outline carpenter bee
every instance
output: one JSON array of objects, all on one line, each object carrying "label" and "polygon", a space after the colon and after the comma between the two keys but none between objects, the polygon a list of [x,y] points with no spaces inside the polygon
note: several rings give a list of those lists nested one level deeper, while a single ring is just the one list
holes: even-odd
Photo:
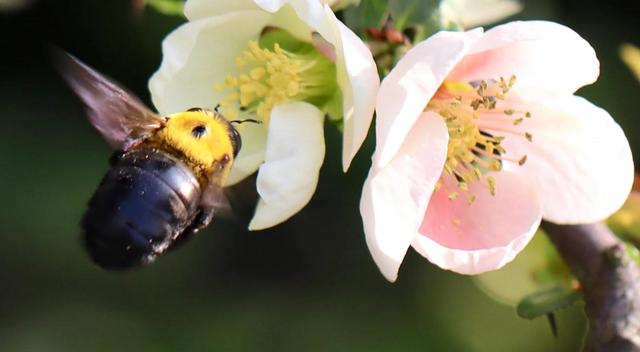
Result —
[{"label": "carpenter bee", "polygon": [[134,96],[118,85],[69,54],[56,49],[54,55],[56,64],[63,77],[85,105],[88,119],[110,145],[117,149],[110,159],[110,167],[91,199],[81,223],[84,243],[94,262],[106,269],[123,269],[150,264],[159,255],[198,232],[209,224],[215,211],[224,201],[222,186],[241,147],[241,137],[231,123],[240,121],[228,121],[216,110],[194,108],[162,117],[150,110]]}]

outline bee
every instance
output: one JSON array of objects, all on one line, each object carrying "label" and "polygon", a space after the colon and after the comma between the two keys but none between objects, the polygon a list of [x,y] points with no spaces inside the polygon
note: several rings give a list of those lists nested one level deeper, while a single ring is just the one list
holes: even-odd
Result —
[{"label": "bee", "polygon": [[94,262],[105,269],[125,269],[149,264],[169,249],[191,237],[210,223],[215,212],[225,201],[222,187],[241,147],[241,137],[232,124],[245,121],[228,121],[216,110],[194,108],[162,117],[152,111],[126,90],[69,54],[58,49],[53,53],[57,67],[71,88],[85,105],[89,121],[116,151],[110,159],[110,167],[91,198],[81,223],[83,243]]}]

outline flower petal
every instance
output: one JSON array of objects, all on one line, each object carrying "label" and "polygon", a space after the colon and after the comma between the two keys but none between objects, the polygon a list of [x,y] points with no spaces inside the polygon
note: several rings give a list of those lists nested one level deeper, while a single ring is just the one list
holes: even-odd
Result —
[{"label": "flower petal", "polygon": [[209,0],[189,0],[185,2],[184,12],[186,17],[191,21],[208,17],[217,16],[219,15],[237,11],[255,10],[259,9],[254,0],[217,0],[213,1]]},{"label": "flower petal", "polygon": [[342,91],[343,101],[343,119],[344,123],[342,159],[343,171],[347,171],[352,160],[366,138],[373,116],[376,98],[380,82],[376,66],[370,51],[360,39],[348,28],[336,19],[335,23],[339,32],[334,46],[341,46],[341,50],[337,51],[338,82]]},{"label": "flower petal", "polygon": [[270,227],[283,222],[303,208],[311,198],[314,192],[318,181],[319,171],[323,161],[325,152],[323,124],[324,120],[323,113],[313,105],[302,102],[293,102],[274,107],[271,113],[266,150],[266,156],[264,164],[259,168],[257,179],[257,190],[261,197],[258,203],[255,214],[249,226],[249,230],[258,230]]},{"label": "flower petal", "polygon": [[256,4],[264,10],[276,14],[271,23],[271,25],[284,29],[300,39],[310,42],[312,41],[311,35],[314,30],[328,40],[334,35],[331,32],[331,23],[327,11],[332,13],[329,7],[318,1],[298,0],[254,0]]},{"label": "flower petal", "polygon": [[336,62],[338,70],[338,80],[343,96],[344,129],[343,140],[343,169],[346,171],[352,159],[366,137],[373,115],[375,97],[380,83],[376,67],[370,52],[363,42],[350,30],[339,21],[329,7],[317,1],[299,0],[252,0],[253,6],[245,1],[233,5],[226,2],[222,4],[215,4],[201,0],[192,0],[187,3],[186,12],[189,18],[200,18],[206,16],[211,16],[226,12],[259,7],[263,10],[270,13],[268,24],[284,29],[301,40],[312,41],[312,33],[316,32],[336,49]]},{"label": "flower petal", "polygon": [[376,167],[382,167],[390,162],[403,143],[405,138],[420,115],[447,75],[463,57],[477,38],[481,36],[482,28],[466,32],[439,32],[409,50],[382,82],[378,94],[376,108],[377,114],[376,125],[377,151],[374,163]]},{"label": "flower petal", "polygon": [[[338,82],[342,93],[344,122],[343,145],[343,171],[347,170],[353,158],[366,137],[373,115],[377,90],[380,83],[376,66],[370,51],[358,36],[337,19],[335,15],[327,5],[323,5],[319,2],[303,0],[255,0],[265,11],[277,12],[277,16],[287,15],[287,9],[286,5],[290,5],[299,19],[311,29],[319,34],[335,48]],[[295,31],[293,24],[291,28],[284,28],[302,39],[312,40]],[[280,26],[285,23],[292,23],[292,19],[286,20],[274,19],[271,22]],[[308,29],[307,37],[312,33]]]},{"label": "flower petal", "polygon": [[[181,26],[166,37],[162,44],[163,57],[160,69],[150,78],[149,85],[153,102],[159,113],[164,115],[181,111],[194,107],[212,108],[229,93],[214,92],[213,85],[223,82],[225,76],[237,72],[234,59],[246,49],[248,41],[257,38],[269,19],[269,14],[262,11],[239,11],[230,14],[189,22]],[[224,48],[210,43],[225,43]]]},{"label": "flower petal", "polygon": [[572,93],[582,86],[594,83],[599,74],[599,62],[593,48],[573,30],[560,24],[546,21],[515,21],[489,29],[447,79],[462,81],[497,79],[503,77],[517,76],[517,87],[548,87],[559,92]]},{"label": "flower petal", "polygon": [[396,280],[399,267],[411,242],[418,234],[418,230],[435,184],[440,176],[447,154],[448,133],[446,125],[439,115],[425,111],[414,125],[401,149],[390,163],[381,169],[372,167],[363,188],[363,192],[360,204],[360,210],[363,221],[367,244],[374,260],[385,277],[392,282]]},{"label": "flower petal", "polygon": [[231,186],[241,181],[248,176],[256,172],[265,159],[265,151],[267,140],[267,128],[261,124],[245,123],[236,126],[237,131],[241,134],[242,146],[238,155],[234,160],[232,169],[225,183],[225,186]]},{"label": "flower petal", "polygon": [[440,11],[445,13],[450,18],[459,18],[465,28],[469,28],[485,24],[493,23],[505,18],[513,15],[521,11],[523,6],[519,1],[515,0],[450,0],[441,2]]},{"label": "flower petal", "polygon": [[520,127],[533,135],[531,143],[522,138],[506,138],[503,143],[508,156],[519,157],[526,154],[527,160],[524,166],[513,169],[517,172],[530,175],[537,186],[543,206],[543,218],[558,223],[579,223],[601,221],[621,207],[629,194],[633,182],[634,168],[629,144],[622,130],[607,112],[578,96],[558,96],[550,92],[532,91],[514,91],[508,95],[510,105],[517,109],[531,112],[532,117],[526,120]]},{"label": "flower petal", "polygon": [[541,220],[541,207],[535,189],[530,187],[527,179],[506,171],[494,173],[497,188],[495,196],[491,195],[485,183],[474,182],[469,185],[469,190],[478,198],[470,205],[462,193],[454,200],[449,200],[449,192],[455,189],[457,182],[449,177],[444,179],[445,185],[433,194],[420,229],[421,235],[416,237],[412,245],[419,253],[433,263],[443,268],[463,274],[476,274],[500,268],[512,260],[526,245],[535,233]]}]

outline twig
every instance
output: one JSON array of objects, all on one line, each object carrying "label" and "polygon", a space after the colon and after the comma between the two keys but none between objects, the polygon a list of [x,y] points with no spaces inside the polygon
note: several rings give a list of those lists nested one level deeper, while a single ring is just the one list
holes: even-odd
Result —
[{"label": "twig", "polygon": [[622,242],[602,223],[569,226],[546,223],[541,225],[581,284],[585,301],[585,312],[589,321],[589,327],[584,348],[584,352],[617,352],[640,351],[640,267],[630,258]]}]

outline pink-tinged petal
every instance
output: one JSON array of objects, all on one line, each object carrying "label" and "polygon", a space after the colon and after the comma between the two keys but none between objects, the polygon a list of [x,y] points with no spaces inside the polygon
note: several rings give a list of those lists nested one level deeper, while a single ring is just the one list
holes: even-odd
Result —
[{"label": "pink-tinged petal", "polygon": [[446,125],[440,116],[434,113],[425,112],[410,131],[401,149],[390,163],[381,169],[372,167],[363,188],[360,208],[367,244],[374,260],[385,277],[392,282],[396,280],[399,267],[414,237],[418,236],[418,230],[435,184],[440,176],[446,158],[448,138],[448,133]]},{"label": "pink-tinged petal", "polygon": [[373,163],[377,167],[382,167],[391,161],[400,148],[409,132],[430,99],[436,92],[447,75],[463,57],[474,43],[482,34],[482,28],[466,32],[439,32],[409,50],[382,82],[378,94],[376,108],[377,115],[376,124],[377,152]]},{"label": "pink-tinged petal", "polygon": [[[162,45],[163,55],[161,66],[148,82],[154,104],[159,112],[164,115],[181,111],[194,107],[212,108],[228,94],[228,92],[214,92],[214,84],[223,82],[226,75],[237,73],[235,58],[246,49],[248,41],[256,39],[268,21],[270,15],[262,11],[239,11],[230,14],[189,22],[179,27],[165,38]],[[210,43],[225,43],[224,49]]]},{"label": "pink-tinged petal", "polygon": [[485,183],[474,182],[469,185],[469,190],[478,198],[470,205],[463,192],[454,200],[449,200],[449,192],[456,189],[456,183],[450,177],[446,179],[445,185],[432,195],[420,229],[421,235],[416,237],[412,245],[420,254],[439,267],[460,273],[470,275],[498,269],[511,261],[526,245],[535,233],[541,220],[541,207],[535,189],[530,186],[527,179],[506,171],[502,171],[492,174],[496,181],[496,194],[492,197]]},{"label": "pink-tinged petal", "polygon": [[632,187],[634,171],[633,161],[629,144],[621,128],[606,111],[577,96],[558,96],[549,92],[533,91],[515,91],[508,93],[509,105],[519,110],[531,112],[532,116],[519,126],[524,131],[529,131],[533,137],[531,143],[522,138],[507,137],[503,142],[508,156],[518,157],[527,154],[527,161],[523,166],[514,168],[515,172],[530,175],[537,185],[543,206],[543,217],[552,222],[569,224],[574,223],[596,222],[604,219],[622,206]]},{"label": "pink-tinged petal", "polygon": [[337,59],[336,54],[335,47],[328,41],[318,33],[314,32],[312,35],[312,44],[317,51],[332,62],[336,62]]},{"label": "pink-tinged petal", "polygon": [[237,11],[255,10],[259,9],[255,2],[252,0],[217,0],[213,1],[209,0],[188,0],[185,4],[184,12],[186,17],[191,21],[203,18],[221,15]]},{"label": "pink-tinged petal", "polygon": [[370,51],[360,39],[348,28],[336,19],[340,42],[335,44],[341,46],[341,50],[338,50],[338,78],[338,82],[342,92],[343,102],[343,120],[344,124],[342,157],[343,171],[346,171],[365,139],[372,121],[380,81],[375,63]]},{"label": "pink-tinged petal", "polygon": [[302,209],[312,197],[317,185],[319,174],[319,170],[323,162],[325,153],[324,134],[324,114],[316,107],[306,102],[292,102],[274,107],[271,113],[265,157],[265,162],[259,168],[257,179],[257,188],[260,198],[253,218],[249,226],[249,230],[259,230],[274,226],[286,220]]},{"label": "pink-tinged petal", "polygon": [[571,29],[556,23],[544,21],[516,21],[499,26],[487,31],[469,53],[452,72],[448,79],[460,81],[486,80],[517,75],[517,87],[548,87],[559,92],[572,93],[582,86],[594,83],[599,74],[599,63],[594,50],[584,39]]}]

